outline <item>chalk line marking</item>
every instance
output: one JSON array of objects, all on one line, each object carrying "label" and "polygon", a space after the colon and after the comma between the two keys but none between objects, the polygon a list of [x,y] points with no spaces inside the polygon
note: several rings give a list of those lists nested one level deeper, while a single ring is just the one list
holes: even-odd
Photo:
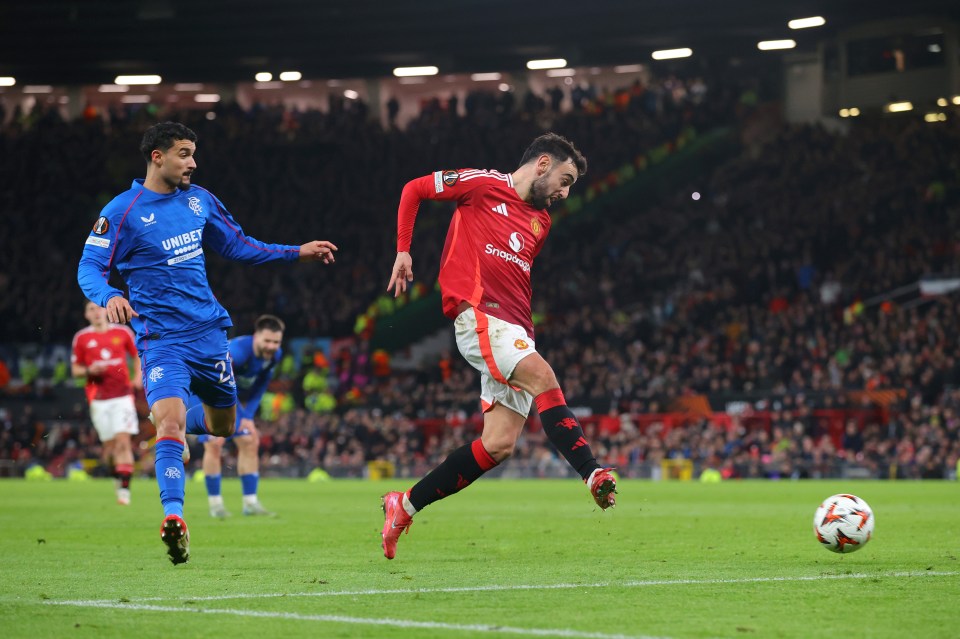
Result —
[{"label": "chalk line marking", "polygon": [[244,617],[267,618],[376,626],[383,626],[408,629],[435,629],[462,632],[479,632],[497,634],[509,634],[533,637],[563,637],[573,639],[670,639],[666,637],[657,637],[645,635],[629,635],[579,631],[570,629],[526,628],[486,624],[456,624],[441,622],[407,620],[383,618],[367,618],[336,615],[308,615],[296,613],[222,609],[204,609],[174,606],[161,606],[150,604],[129,604],[117,602],[46,601],[45,604],[52,605],[163,612],[231,615]]},{"label": "chalk line marking", "polygon": [[[158,601],[183,600],[192,602],[290,597],[333,597],[475,592],[493,592],[535,590],[586,589],[616,587],[630,588],[684,585],[708,585],[801,582],[825,580],[920,577],[941,577],[958,576],[960,572],[911,571],[907,572],[831,574],[811,576],[787,576],[716,579],[629,580],[620,582],[534,584],[492,585],[427,588],[347,590],[291,593],[244,593],[191,597],[180,595],[147,597],[128,600],[135,603]],[[116,599],[76,600],[73,603],[117,603]]]},{"label": "chalk line marking", "polygon": [[950,577],[960,575],[960,572],[915,571],[907,572],[830,574],[809,576],[787,576],[717,579],[628,580],[623,582],[497,585],[431,588],[350,590],[320,592],[243,594],[193,597],[176,596],[143,598],[127,602],[112,600],[48,600],[41,602],[46,605],[184,613],[231,615],[245,617],[268,618],[402,628],[418,628],[503,634],[537,637],[545,636],[575,639],[669,639],[664,637],[586,632],[569,629],[527,628],[486,624],[454,624],[442,622],[356,617],[340,615],[311,615],[298,613],[225,609],[205,609],[193,607],[156,605],[145,602],[175,599],[192,602],[290,597],[333,597],[475,592],[498,592],[532,590],[585,589],[616,587],[626,588],[689,585],[755,584],[886,578]]}]

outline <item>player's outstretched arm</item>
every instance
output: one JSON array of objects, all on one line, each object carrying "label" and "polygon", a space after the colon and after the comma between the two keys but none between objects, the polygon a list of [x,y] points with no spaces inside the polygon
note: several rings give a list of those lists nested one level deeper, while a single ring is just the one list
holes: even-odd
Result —
[{"label": "player's outstretched arm", "polygon": [[410,252],[398,252],[387,289],[388,293],[393,288],[395,298],[407,290],[407,283],[413,281],[412,260]]},{"label": "player's outstretched arm", "polygon": [[106,305],[107,317],[108,321],[114,323],[127,324],[132,317],[139,317],[139,315],[130,305],[127,299],[119,295],[110,298]]},{"label": "player's outstretched arm", "polygon": [[308,261],[319,261],[325,264],[333,263],[335,260],[334,252],[339,250],[334,244],[328,241],[312,241],[300,246],[299,261],[303,262]]}]

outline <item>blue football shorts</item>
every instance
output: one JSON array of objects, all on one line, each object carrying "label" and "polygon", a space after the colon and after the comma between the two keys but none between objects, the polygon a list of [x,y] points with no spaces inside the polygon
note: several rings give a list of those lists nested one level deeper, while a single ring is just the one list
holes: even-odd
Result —
[{"label": "blue football shorts", "polygon": [[206,333],[186,341],[163,340],[149,341],[140,354],[142,365],[144,386],[148,405],[152,407],[156,401],[177,396],[187,405],[192,395],[196,395],[203,403],[215,408],[227,408],[237,403],[237,393],[226,331],[221,328],[215,328]]}]

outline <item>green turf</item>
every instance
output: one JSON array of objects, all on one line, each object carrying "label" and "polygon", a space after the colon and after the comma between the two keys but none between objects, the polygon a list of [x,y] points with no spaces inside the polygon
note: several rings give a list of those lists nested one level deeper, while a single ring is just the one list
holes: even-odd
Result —
[{"label": "green turf", "polygon": [[[407,482],[265,480],[260,498],[280,516],[270,519],[241,517],[238,481],[225,481],[225,500],[235,516],[225,521],[209,519],[202,484],[189,483],[186,513],[192,536],[190,563],[174,567],[167,561],[158,533],[162,513],[153,481],[134,482],[132,507],[116,506],[108,481],[34,483],[0,480],[0,632],[6,637],[144,638],[151,637],[285,637],[638,637],[960,637],[960,484],[953,482],[744,482],[713,484],[623,481],[616,511],[603,513],[593,507],[584,486],[574,481],[485,480],[419,514],[392,562],[381,557],[379,494]],[[844,557],[820,549],[811,532],[812,515],[822,497],[848,491],[867,499],[876,513],[875,539],[861,551]]]}]

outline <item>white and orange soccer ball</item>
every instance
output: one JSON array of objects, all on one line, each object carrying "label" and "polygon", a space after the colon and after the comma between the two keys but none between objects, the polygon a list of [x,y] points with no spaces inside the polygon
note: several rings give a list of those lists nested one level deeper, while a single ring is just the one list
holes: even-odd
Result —
[{"label": "white and orange soccer ball", "polygon": [[836,494],[824,500],[816,511],[814,517],[814,532],[819,543],[828,550],[839,553],[851,553],[860,549],[870,541],[874,530],[875,521],[873,511],[863,499],[851,494]]}]

